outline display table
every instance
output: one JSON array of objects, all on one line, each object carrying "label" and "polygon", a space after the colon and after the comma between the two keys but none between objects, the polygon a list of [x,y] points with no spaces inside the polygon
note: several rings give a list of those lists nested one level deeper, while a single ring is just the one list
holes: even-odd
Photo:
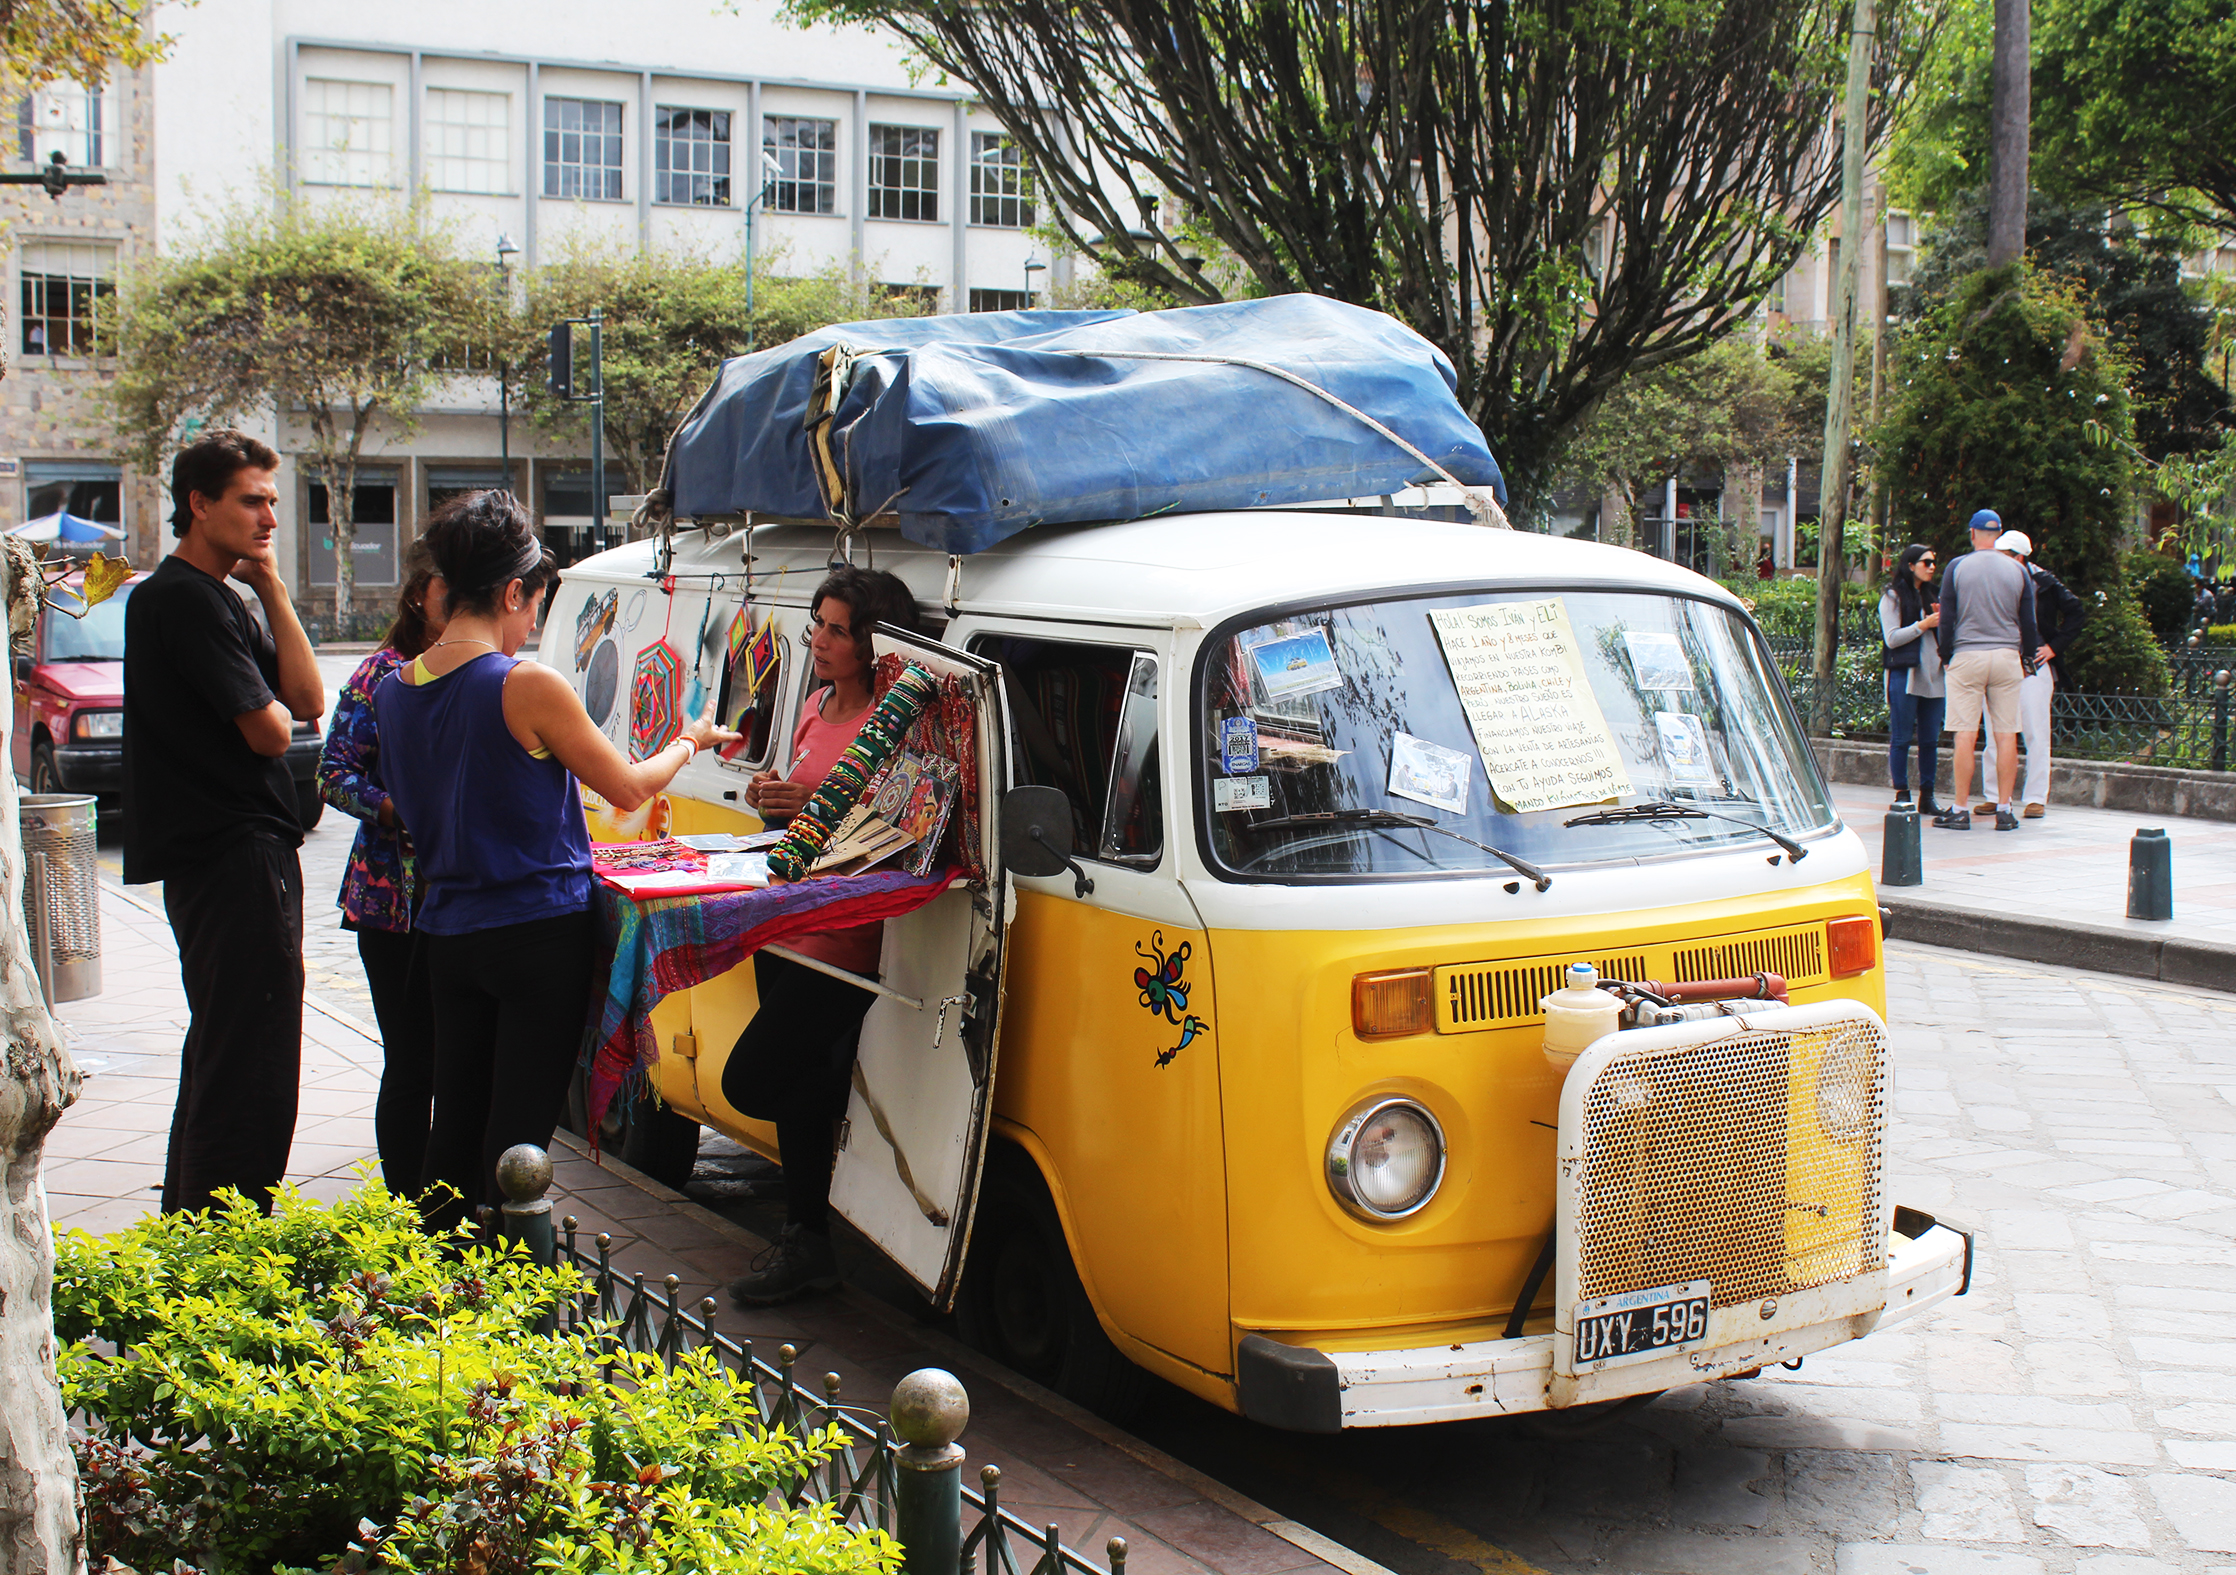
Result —
[{"label": "display table", "polygon": [[632,1095],[657,1064],[659,1051],[649,1014],[662,998],[723,974],[760,949],[810,933],[862,925],[904,915],[931,902],[953,883],[960,872],[948,868],[923,877],[890,871],[817,879],[759,889],[638,902],[601,883],[595,889],[605,986],[594,1005],[584,1040],[589,1126],[593,1146],[606,1108],[617,1095]]}]

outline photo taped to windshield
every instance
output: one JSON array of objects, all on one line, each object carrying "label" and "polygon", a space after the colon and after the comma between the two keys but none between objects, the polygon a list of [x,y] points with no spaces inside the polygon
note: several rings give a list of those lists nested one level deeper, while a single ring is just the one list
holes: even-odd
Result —
[{"label": "photo taped to windshield", "polygon": [[1743,614],[1715,603],[1645,591],[1460,593],[1310,610],[1231,630],[1206,653],[1197,765],[1214,866],[1229,877],[1274,881],[1512,873],[1486,846],[1551,869],[1637,862],[1813,834],[1834,824],[1834,811],[1774,671]]}]

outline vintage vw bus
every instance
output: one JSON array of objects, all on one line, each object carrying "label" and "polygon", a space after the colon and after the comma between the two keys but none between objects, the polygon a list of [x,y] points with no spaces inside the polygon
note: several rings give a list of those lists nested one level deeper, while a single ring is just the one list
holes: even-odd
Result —
[{"label": "vintage vw bus", "polygon": [[[1864,847],[1837,815],[1755,625],[1710,581],[1630,550],[1431,519],[1285,509],[1034,529],[957,560],[870,529],[852,551],[911,584],[930,637],[880,639],[966,681],[977,698],[987,877],[889,925],[834,1181],[833,1204],[989,1353],[1089,1404],[1122,1405],[1142,1369],[1271,1425],[1316,1430],[1607,1406],[1835,1346],[1962,1291],[1970,1241],[1884,1195],[1887,1062],[1879,921]],[[665,633],[750,742],[732,761],[701,754],[657,809],[674,833],[754,829],[742,788],[789,740],[810,683],[800,639],[835,538],[828,528],[701,518],[674,532],[575,564],[553,598],[543,649],[619,739],[637,652]],[[721,1067],[754,1005],[751,969],[738,968],[658,1006],[658,1108],[633,1108],[625,1154],[671,1177],[686,1173],[700,1122],[772,1154],[771,1132],[723,1103]],[[1562,1070],[1547,1059],[1541,1003],[1574,961],[1642,985],[1627,1023]],[[746,601],[781,639],[777,672],[753,697],[730,692],[723,636]],[[1687,984],[1762,976],[1791,999],[1686,1007]]]}]

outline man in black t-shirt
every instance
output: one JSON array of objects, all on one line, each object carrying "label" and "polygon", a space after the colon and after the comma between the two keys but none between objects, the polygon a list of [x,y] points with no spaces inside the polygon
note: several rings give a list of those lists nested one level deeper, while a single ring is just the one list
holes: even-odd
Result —
[{"label": "man in black t-shirt", "polygon": [[[301,826],[284,757],[295,721],[317,719],[324,697],[313,652],[274,565],[277,454],[244,433],[218,430],[180,451],[172,472],[174,550],[127,602],[123,741],[126,883],[162,882],[165,909],[177,940],[191,1020],[184,1044],[162,1196],[165,1212],[208,1208],[219,1188],[234,1187],[265,1209],[285,1172],[297,1113],[303,992]],[[257,594],[270,630],[257,622],[229,579]]]}]

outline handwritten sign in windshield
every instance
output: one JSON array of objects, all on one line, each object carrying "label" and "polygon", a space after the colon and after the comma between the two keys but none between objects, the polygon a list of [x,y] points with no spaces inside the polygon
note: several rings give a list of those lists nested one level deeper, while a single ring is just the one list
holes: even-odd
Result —
[{"label": "handwritten sign in windshield", "polygon": [[1519,813],[1606,801],[1633,791],[1621,755],[1586,677],[1580,648],[1561,597],[1434,611],[1429,613],[1496,797]]}]

